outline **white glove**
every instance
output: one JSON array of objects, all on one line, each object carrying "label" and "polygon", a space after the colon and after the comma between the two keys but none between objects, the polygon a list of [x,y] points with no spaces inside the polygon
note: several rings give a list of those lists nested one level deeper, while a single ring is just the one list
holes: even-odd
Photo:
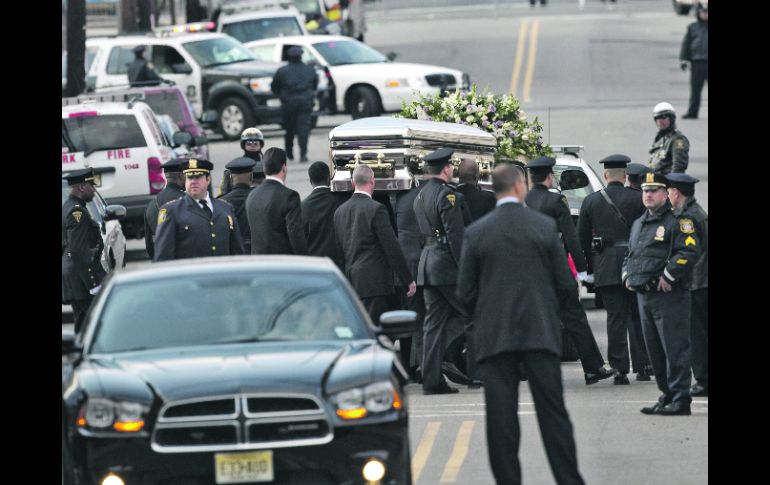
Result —
[{"label": "white glove", "polygon": [[579,272],[577,276],[579,281],[587,283],[592,283],[594,282],[594,278],[593,274],[589,275],[584,271],[583,272]]},{"label": "white glove", "polygon": [[89,292],[91,295],[95,295],[100,291],[101,287],[101,285],[99,285],[89,290]]}]

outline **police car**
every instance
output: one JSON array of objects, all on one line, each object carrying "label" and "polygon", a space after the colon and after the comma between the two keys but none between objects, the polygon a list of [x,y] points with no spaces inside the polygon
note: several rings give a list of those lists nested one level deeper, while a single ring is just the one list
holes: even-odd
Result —
[{"label": "police car", "polygon": [[581,158],[581,154],[584,149],[583,145],[551,145],[556,163],[553,167],[555,178],[560,187],[560,192],[566,196],[574,222],[577,223],[583,201],[587,196],[604,188],[604,183],[586,161]]},{"label": "police car", "polygon": [[216,24],[216,30],[232,36],[242,42],[247,42],[266,38],[301,35],[309,35],[299,11],[293,7],[291,1],[261,0],[241,0],[237,1],[224,1],[217,14],[212,17]]},{"label": "police car", "polygon": [[349,37],[318,35],[273,38],[250,42],[245,44],[256,57],[264,61],[284,61],[289,48],[295,46],[303,48],[303,62],[320,66],[329,71],[330,83],[334,88],[333,99],[333,110],[351,114],[354,119],[377,116],[384,113],[401,111],[403,101],[409,102],[416,98],[418,93],[425,95],[433,95],[445,90],[452,91],[457,88],[468,89],[470,85],[469,75],[459,70],[430,65],[396,62],[365,44]]},{"label": "police car", "polygon": [[102,94],[62,99],[62,174],[93,166],[96,186],[109,204],[119,204],[126,207],[127,213],[123,229],[127,237],[142,237],[144,212],[151,198],[166,186],[161,165],[174,157],[173,149],[162,133],[154,112],[146,103],[132,99],[126,100],[123,95]]},{"label": "police car", "polygon": [[[97,47],[98,51],[87,74],[97,90],[107,87],[128,84],[127,67],[134,60],[133,48],[139,45],[146,46],[145,56],[164,79],[172,80],[183,90],[196,112],[212,109],[217,111],[216,127],[227,140],[235,140],[246,127],[281,122],[280,100],[272,93],[270,86],[274,75],[281,64],[270,62],[260,62],[237,40],[223,33],[205,32],[206,25],[198,23],[163,28],[154,35],[138,35],[89,38],[86,42],[87,48]],[[319,94],[328,86],[319,85]]]}]

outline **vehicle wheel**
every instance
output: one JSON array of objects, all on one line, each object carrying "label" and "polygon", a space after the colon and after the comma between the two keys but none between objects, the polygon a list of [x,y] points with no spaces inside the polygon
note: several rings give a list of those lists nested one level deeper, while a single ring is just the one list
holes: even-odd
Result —
[{"label": "vehicle wheel", "polygon": [[349,105],[351,114],[353,119],[378,116],[382,111],[378,94],[371,88],[361,86],[354,89],[350,96],[350,101]]},{"label": "vehicle wheel", "polygon": [[691,9],[691,5],[681,5],[677,4],[676,0],[672,0],[674,8],[677,14],[682,15],[688,15]]},{"label": "vehicle wheel", "polygon": [[218,107],[219,125],[220,130],[226,140],[237,140],[244,129],[255,125],[256,121],[251,109],[243,99],[235,97],[225,99]]},{"label": "vehicle wheel", "polygon": [[72,462],[69,450],[69,447],[66,440],[65,435],[64,425],[62,425],[62,485],[74,485],[76,484],[73,467],[74,467],[74,463]]}]

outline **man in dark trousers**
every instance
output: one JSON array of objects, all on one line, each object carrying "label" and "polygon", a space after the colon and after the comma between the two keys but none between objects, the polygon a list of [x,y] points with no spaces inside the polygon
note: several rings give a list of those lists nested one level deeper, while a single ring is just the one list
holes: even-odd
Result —
[{"label": "man in dark trousers", "polygon": [[284,254],[307,255],[308,249],[302,225],[300,194],[284,185],[287,173],[286,153],[281,149],[273,147],[266,151],[263,158],[266,180],[250,193],[246,201],[246,211],[250,227],[252,248],[250,254]]},{"label": "man in dark trousers", "polygon": [[403,281],[408,281],[407,297],[413,296],[416,290],[416,285],[394,233],[387,210],[384,205],[372,199],[375,183],[373,169],[363,165],[355,168],[352,175],[354,192],[350,199],[341,205],[334,214],[334,229],[337,243],[344,258],[344,272],[369,314],[374,324],[378,325],[381,314],[389,310],[395,292],[394,273]]},{"label": "man in dark trousers", "polygon": [[692,269],[699,258],[700,238],[692,218],[674,214],[667,192],[668,180],[662,175],[652,172],[647,174],[643,185],[645,213],[633,223],[629,241],[629,247],[624,260],[622,279],[627,288],[638,293],[638,303],[642,321],[642,327],[657,386],[662,393],[655,404],[641,409],[644,414],[679,415],[691,415],[690,402],[691,369],[690,348],[690,325],[691,301],[689,287]]},{"label": "man in dark trousers", "polygon": [[[558,231],[563,239],[563,248],[571,254],[581,280],[587,279],[587,266],[571,216],[566,196],[556,193],[550,192],[549,188],[555,187],[556,183],[552,168],[556,160],[549,157],[539,157],[529,162],[527,166],[532,184],[532,188],[526,196],[526,205],[530,208],[551,217],[556,222]],[[564,329],[574,342],[581,360],[586,384],[590,385],[614,375],[614,370],[604,369],[604,361],[588,322],[585,312],[579,299],[579,289],[577,285],[572,293],[560,305],[560,316]]]},{"label": "man in dark trousers", "polygon": [[101,257],[104,246],[99,224],[92,219],[86,206],[95,196],[93,168],[88,168],[71,172],[61,177],[67,180],[71,192],[62,206],[62,303],[72,305],[76,333],[80,332],[83,326],[85,314],[95,294],[100,290],[102,280],[107,274],[101,263]]},{"label": "man in dark trousers", "polygon": [[308,247],[308,254],[313,256],[328,257],[342,270],[344,270],[344,260],[336,241],[334,226],[334,215],[337,208],[345,202],[349,197],[347,193],[332,192],[330,186],[330,171],[327,164],[319,160],[310,165],[308,172],[309,180],[313,188],[311,194],[301,202],[302,224]]},{"label": "man in dark trousers", "polygon": [[285,148],[288,159],[293,161],[293,139],[296,134],[300,151],[300,162],[307,162],[307,143],[311,127],[314,98],[318,82],[318,78],[314,68],[302,62],[302,47],[294,46],[287,50],[288,65],[279,68],[273,78],[271,89],[281,99],[282,117],[282,122],[285,133]]},{"label": "man in dark trousers", "polygon": [[573,428],[564,403],[560,365],[561,337],[558,308],[576,288],[553,219],[523,206],[527,191],[523,170],[511,164],[501,164],[495,168],[492,179],[497,199],[497,209],[466,229],[458,278],[458,294],[472,310],[477,346],[477,358],[484,383],[486,414],[487,447],[494,477],[498,484],[517,485],[522,483],[518,453],[520,438],[517,410],[518,406],[518,389],[522,367],[528,378],[543,442],[555,481],[560,485],[584,484],[578,468]]},{"label": "man in dark trousers", "polygon": [[[243,157],[249,158],[255,161],[254,170],[254,177],[252,181],[252,186],[257,185],[263,181],[265,175],[262,164],[262,150],[265,144],[264,136],[260,129],[251,127],[244,130],[241,135],[240,142],[240,146],[243,151]],[[233,185],[230,175],[230,171],[226,168],[224,171],[222,180],[219,190],[219,197],[223,196],[231,190]]]},{"label": "man in dark trousers", "polygon": [[250,158],[246,157],[240,157],[233,160],[226,165],[226,175],[232,179],[232,189],[218,198],[225,201],[232,205],[240,231],[243,242],[245,254],[251,254],[251,237],[247,215],[246,216],[245,203],[247,198],[252,189],[253,169],[257,162]]},{"label": "man in dark trousers", "polygon": [[129,82],[131,87],[155,85],[159,84],[164,79],[156,73],[152,64],[142,57],[146,49],[143,44],[132,48],[135,58],[128,67],[127,73]]},{"label": "man in dark trousers", "polygon": [[239,255],[244,253],[242,238],[232,206],[224,201],[211,198],[208,189],[210,182],[210,174],[213,164],[207,160],[189,159],[183,166],[186,194],[181,198],[168,202],[161,207],[158,214],[154,261],[160,261],[213,256]]},{"label": "man in dark trousers", "polygon": [[162,166],[167,183],[163,190],[159,193],[150,202],[145,212],[144,225],[144,233],[146,246],[146,250],[151,260],[154,258],[155,248],[154,242],[156,231],[158,215],[161,206],[170,201],[184,196],[185,192],[185,182],[182,167],[187,160],[186,158],[176,158],[162,164]]},{"label": "man in dark trousers", "polygon": [[[453,173],[453,165],[449,162],[454,150],[447,148],[441,148],[425,156],[427,180],[423,182],[424,187],[415,198],[413,206],[419,227],[425,242],[418,265],[417,284],[423,287],[426,310],[424,326],[422,372],[424,394],[442,394],[459,392],[444,380],[441,369],[448,335],[452,333],[461,333],[469,322],[464,307],[455,294],[464,226],[462,208],[463,196],[454,192],[447,184]],[[469,355],[473,352],[471,331],[468,331]]]},{"label": "man in dark trousers", "polygon": [[477,163],[471,160],[463,160],[460,164],[458,171],[459,184],[456,187],[456,191],[463,194],[465,202],[469,208],[471,215],[472,222],[477,220],[495,208],[495,197],[493,193],[483,190],[478,186],[479,170]]},{"label": "man in dark trousers", "polygon": [[697,382],[691,389],[691,396],[703,397],[708,395],[708,215],[698,203],[694,197],[695,185],[699,180],[686,174],[673,173],[666,176],[670,184],[668,195],[674,209],[674,215],[692,219],[696,233],[700,236],[701,252],[699,259],[694,263],[690,285],[691,303],[691,357],[693,374]]},{"label": "man in dark trousers", "polygon": [[690,67],[691,71],[690,84],[691,91],[688,110],[682,119],[697,119],[700,107],[702,87],[708,79],[708,5],[698,1],[696,9],[696,15],[697,21],[690,24],[683,39],[680,52],[680,66],[683,71]]},{"label": "man in dark trousers", "polygon": [[630,384],[627,375],[630,370],[629,345],[630,340],[631,360],[638,379],[649,380],[652,371],[640,327],[637,333],[632,316],[635,302],[634,294],[623,286],[621,278],[622,263],[628,246],[628,239],[632,222],[642,215],[645,209],[638,191],[624,186],[626,175],[625,169],[631,159],[623,154],[609,155],[598,163],[604,165],[604,178],[608,183],[606,188],[587,196],[582,203],[578,225],[578,232],[581,246],[584,250],[590,273],[594,275],[594,284],[600,295],[607,313],[608,360],[611,367],[618,371],[614,379],[614,385]]}]

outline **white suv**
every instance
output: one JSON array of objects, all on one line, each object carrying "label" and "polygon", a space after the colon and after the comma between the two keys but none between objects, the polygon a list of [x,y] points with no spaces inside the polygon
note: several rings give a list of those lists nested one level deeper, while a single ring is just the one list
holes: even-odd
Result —
[{"label": "white suv", "polygon": [[228,3],[223,4],[219,13],[216,17],[216,30],[229,35],[244,43],[251,41],[267,38],[301,35],[309,35],[298,10],[292,6],[290,2],[265,4],[269,8],[261,9],[259,3],[249,2]]},{"label": "white suv", "polygon": [[138,101],[116,102],[104,102],[110,95],[95,95],[62,99],[62,174],[88,167],[94,168],[97,188],[109,204],[118,204],[126,207],[127,214],[122,226],[127,237],[142,237],[144,212],[151,198],[165,187],[165,178],[162,171],[162,164],[173,158],[173,150],[162,133],[155,115],[149,105]]}]

